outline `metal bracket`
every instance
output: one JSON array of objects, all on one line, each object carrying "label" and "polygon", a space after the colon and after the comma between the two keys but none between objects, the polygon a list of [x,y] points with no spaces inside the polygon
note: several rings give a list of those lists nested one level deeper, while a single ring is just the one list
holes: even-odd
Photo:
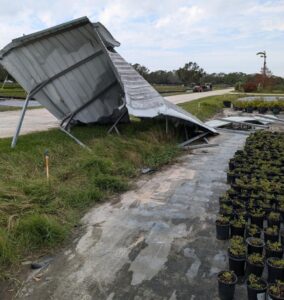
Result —
[{"label": "metal bracket", "polygon": [[93,151],[92,150],[78,139],[69,132],[63,128],[61,127],[60,126],[60,130],[66,134],[71,138],[77,143],[81,146],[89,151]]},{"label": "metal bracket", "polygon": [[[88,106],[96,100],[110,89],[116,85],[117,84],[117,80],[115,80],[109,84],[95,94],[89,101],[85,103],[81,106],[75,110],[67,116],[62,120],[60,125],[66,129],[67,129],[70,123],[75,116],[76,115],[82,110]],[[67,120],[67,123],[63,126],[63,125]]]},{"label": "metal bracket", "polygon": [[119,136],[120,134],[120,133],[117,127],[116,126],[125,115],[127,113],[127,109],[125,109],[125,110],[118,118],[108,131],[108,135],[110,133],[115,129],[116,132]]}]

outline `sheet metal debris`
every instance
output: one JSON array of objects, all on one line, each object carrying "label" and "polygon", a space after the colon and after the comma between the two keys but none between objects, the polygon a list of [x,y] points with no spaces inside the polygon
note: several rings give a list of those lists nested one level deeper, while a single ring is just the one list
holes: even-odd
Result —
[{"label": "sheet metal debris", "polygon": [[[195,127],[211,133],[216,133],[215,129],[205,124],[181,108],[167,101],[115,51],[120,44],[101,23],[91,23],[88,18],[84,17],[51,28],[15,39],[0,51],[0,62],[28,93],[26,104],[32,97],[51,112],[55,117],[61,121],[61,126],[66,130],[72,123],[116,122],[112,129],[116,129],[116,123],[128,119],[128,114],[142,118],[165,117],[190,127]],[[27,104],[23,108],[21,118],[13,142],[14,146],[21,127]]]},{"label": "sheet metal debris", "polygon": [[270,124],[271,123],[275,122],[279,119],[277,117],[270,115],[255,115],[253,116],[232,116],[220,119],[212,120],[209,121],[205,123],[206,125],[214,128],[218,128],[227,126],[233,123],[237,123],[242,124],[249,126],[264,127]]}]

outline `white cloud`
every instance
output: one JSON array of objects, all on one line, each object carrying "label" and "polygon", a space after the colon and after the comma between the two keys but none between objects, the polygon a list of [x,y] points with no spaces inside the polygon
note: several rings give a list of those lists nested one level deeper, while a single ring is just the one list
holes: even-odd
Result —
[{"label": "white cloud", "polygon": [[129,61],[142,63],[153,69],[173,69],[190,60],[195,60],[208,71],[237,70],[241,71],[254,72],[259,69],[258,61],[255,60],[255,51],[267,49],[270,67],[274,73],[284,75],[284,66],[281,59],[280,51],[284,45],[284,25],[283,21],[284,5],[283,0],[190,0],[164,0],[157,5],[157,1],[149,0],[83,0],[79,1],[71,0],[33,0],[17,1],[0,0],[0,47],[4,46],[13,38],[52,26],[81,16],[86,15],[93,21],[101,21],[122,44],[120,51]]}]

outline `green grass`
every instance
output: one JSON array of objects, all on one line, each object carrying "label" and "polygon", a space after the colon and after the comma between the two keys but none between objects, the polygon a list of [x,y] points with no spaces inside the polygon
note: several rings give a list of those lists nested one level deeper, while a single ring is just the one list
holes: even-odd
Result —
[{"label": "green grass", "polygon": [[6,85],[8,86],[4,86],[4,89],[0,88],[0,97],[17,98],[25,98],[26,96],[26,92],[18,85]]},{"label": "green grass", "polygon": [[21,108],[20,107],[6,106],[0,106],[0,112],[11,111],[21,110]]},{"label": "green grass", "polygon": [[228,100],[228,101],[232,101],[237,99],[241,96],[240,95],[234,94],[224,94],[226,95],[216,96],[211,96],[192,101],[180,104],[179,105],[184,109],[188,111],[199,118],[199,119],[203,121],[207,120],[211,118],[218,113],[222,112],[223,106],[223,101]]},{"label": "green grass", "polygon": [[[21,136],[16,149],[12,150],[10,146],[11,139],[0,139],[0,278],[9,274],[8,270],[27,256],[36,255],[47,252],[68,240],[73,227],[88,208],[97,203],[107,200],[110,196],[125,191],[131,187],[132,180],[140,174],[140,168],[144,166],[158,168],[163,165],[173,162],[180,152],[176,146],[179,138],[172,126],[168,135],[165,134],[165,124],[152,120],[142,122],[135,120],[130,124],[119,125],[121,135],[107,135],[107,126],[81,127],[75,127],[72,133],[91,148],[91,153],[81,147],[59,130],[53,130]],[[231,100],[238,99],[239,95],[226,95],[207,97],[180,105],[203,120],[208,119],[223,109],[223,100]],[[50,181],[46,180],[44,164],[44,152],[48,148],[50,155]]]},{"label": "green grass", "polygon": [[164,96],[166,96],[182,94],[186,93],[189,88],[182,85],[158,85],[154,84],[153,86],[158,92]]},{"label": "green grass", "polygon": [[[135,121],[130,124],[120,125],[121,136],[106,134],[107,127],[103,126],[73,128],[73,133],[92,149],[91,153],[81,147],[59,130],[50,131],[21,136],[15,150],[10,149],[10,139],[0,139],[0,277],[5,275],[11,267],[15,266],[28,255],[37,254],[48,251],[54,247],[62,244],[70,235],[70,231],[87,209],[95,203],[107,200],[112,195],[125,191],[131,187],[131,180],[140,174],[140,168],[144,166],[154,167],[156,168],[173,161],[180,151],[176,148],[177,138],[172,127],[169,134],[165,135],[165,124],[152,121],[146,122]],[[44,150],[49,149],[50,157],[50,181],[46,180],[44,165]]]}]

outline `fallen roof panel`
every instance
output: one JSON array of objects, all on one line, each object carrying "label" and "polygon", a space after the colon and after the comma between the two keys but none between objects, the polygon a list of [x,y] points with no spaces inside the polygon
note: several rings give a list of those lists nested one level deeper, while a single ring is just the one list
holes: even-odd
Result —
[{"label": "fallen roof panel", "polygon": [[44,106],[58,119],[62,121],[71,120],[86,123],[100,122],[112,116],[123,107],[126,107],[129,114],[139,117],[147,117],[168,116],[179,120],[189,125],[193,124],[207,131],[216,133],[215,129],[208,126],[181,108],[167,101],[113,49],[120,45],[103,25],[99,23],[91,23],[88,18],[84,17],[51,28],[16,39],[0,51],[0,62],[28,93],[32,97]]}]

